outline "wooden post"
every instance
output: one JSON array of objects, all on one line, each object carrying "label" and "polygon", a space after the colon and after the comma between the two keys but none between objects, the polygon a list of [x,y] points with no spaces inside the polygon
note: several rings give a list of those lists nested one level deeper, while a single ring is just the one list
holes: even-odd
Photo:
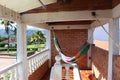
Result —
[{"label": "wooden post", "polygon": [[17,29],[17,61],[19,62],[23,62],[19,65],[21,66],[18,66],[18,72],[19,80],[28,80],[28,66],[27,57],[27,53],[26,49],[27,51],[26,44],[27,44],[26,39],[26,24],[25,24],[21,23],[23,24],[18,24]]}]

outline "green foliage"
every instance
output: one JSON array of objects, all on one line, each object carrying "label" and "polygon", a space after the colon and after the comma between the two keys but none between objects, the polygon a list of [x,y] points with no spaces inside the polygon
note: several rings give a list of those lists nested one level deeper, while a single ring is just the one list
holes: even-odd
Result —
[{"label": "green foliage", "polygon": [[[36,48],[38,47],[34,44],[30,45],[27,45],[27,48]],[[43,47],[44,49],[45,45],[46,44],[39,44],[39,47]]]},{"label": "green foliage", "polygon": [[[6,80],[10,80],[10,74],[8,74],[4,77],[6,77]],[[4,80],[4,78],[2,77],[0,77],[0,80]]]},{"label": "green foliage", "polygon": [[42,42],[42,44],[46,42],[46,39],[44,35],[41,31],[37,31],[32,35],[31,39],[31,43],[32,42],[36,44],[41,44]]},{"label": "green foliage", "polygon": [[28,51],[27,54],[27,56],[30,56],[34,54],[35,52],[33,49],[32,51]]},{"label": "green foliage", "polygon": [[[2,47],[1,49],[0,47],[0,51],[7,51],[8,49],[8,48]],[[14,48],[9,48],[9,52],[10,51],[16,51],[18,49]]]},{"label": "green foliage", "polygon": [[32,45],[31,38],[32,37],[27,37],[27,45]]},{"label": "green foliage", "polygon": [[[37,45],[32,44],[34,45],[28,45],[27,47],[27,51],[35,51],[39,49],[35,46]],[[7,47],[0,47],[0,51],[7,51]],[[42,50],[45,46],[45,44],[41,44],[39,45]],[[10,51],[16,51],[18,49],[14,48],[9,48]],[[0,44],[3,44],[1,41]]]},{"label": "green foliage", "polygon": [[37,51],[39,49],[37,48],[27,48],[27,51]]},{"label": "green foliage", "polygon": [[[11,34],[10,35],[11,31],[12,31],[16,37],[16,25],[13,24],[16,24],[12,21],[1,19],[0,20],[2,20],[0,22],[3,26],[4,25],[6,33],[7,33],[8,37],[8,43],[9,45],[10,40],[9,42],[10,38]],[[10,47],[8,44],[8,53],[9,51],[9,47]]]},{"label": "green foliage", "polygon": [[0,77],[0,80],[3,80],[3,76],[1,79]]},{"label": "green foliage", "polygon": [[4,47],[6,43],[2,42],[0,42],[0,47]]},{"label": "green foliage", "polygon": [[0,42],[4,41],[4,40],[8,39],[8,37],[4,36],[0,36]]}]

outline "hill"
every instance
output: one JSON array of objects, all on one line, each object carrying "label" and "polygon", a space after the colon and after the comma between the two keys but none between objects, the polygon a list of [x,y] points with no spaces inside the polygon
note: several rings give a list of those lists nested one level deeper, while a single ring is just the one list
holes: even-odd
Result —
[{"label": "hill", "polygon": [[[31,37],[34,32],[38,30],[39,29],[27,29],[27,37]],[[0,36],[7,36],[7,35],[4,29],[0,29]],[[42,31],[45,35],[45,30],[39,30]]]},{"label": "hill", "polygon": [[99,47],[103,49],[108,50],[109,48],[109,46],[108,41],[95,40],[94,41],[95,46]]}]

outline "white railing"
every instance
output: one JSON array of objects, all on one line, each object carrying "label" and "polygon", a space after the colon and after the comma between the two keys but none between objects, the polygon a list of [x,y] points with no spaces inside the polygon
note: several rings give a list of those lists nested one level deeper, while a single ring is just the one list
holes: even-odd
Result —
[{"label": "white railing", "polygon": [[31,55],[33,56],[28,57],[29,69],[29,76],[31,74],[43,64],[49,59],[49,49],[45,49],[47,50],[43,50],[39,52],[35,52],[35,54]]},{"label": "white railing", "polygon": [[22,63],[20,62],[16,62],[16,63],[9,66],[1,70],[0,71],[0,80],[19,80],[19,78],[17,74],[17,72],[18,66]]},{"label": "white railing", "polygon": [[[47,50],[42,50],[41,52],[37,52],[31,56],[27,58],[29,65],[29,75],[33,73],[36,69],[46,62],[49,58],[49,49],[45,49]],[[19,76],[17,70],[18,72],[18,66],[20,66],[22,62],[16,62],[16,63],[11,65],[7,67],[2,69],[1,71],[0,69],[0,80],[19,80]]]},{"label": "white railing", "polygon": [[[57,65],[55,64],[52,68],[50,76],[50,80],[62,80],[62,77],[65,77],[66,80],[70,80],[70,76],[69,71],[70,67],[73,68],[73,80],[82,80],[81,77],[78,66],[76,65],[67,64]],[[60,73],[62,73],[62,69],[64,66],[66,74],[64,76]],[[59,73],[58,74],[58,72],[59,72]]]},{"label": "white railing", "polygon": [[[50,80],[62,80],[62,77],[65,77],[66,80],[70,80],[70,76],[69,71],[71,66],[73,69],[73,80],[82,80],[81,77],[78,66],[76,65],[78,64],[61,64],[60,61],[61,60],[60,56],[56,56],[55,58],[56,62],[53,67],[52,67],[50,76]],[[65,76],[62,75],[62,68],[64,67],[66,72]]]}]

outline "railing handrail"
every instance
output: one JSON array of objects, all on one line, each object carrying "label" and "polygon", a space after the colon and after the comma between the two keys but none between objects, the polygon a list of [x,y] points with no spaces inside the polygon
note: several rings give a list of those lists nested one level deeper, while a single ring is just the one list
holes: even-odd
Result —
[{"label": "railing handrail", "polygon": [[4,74],[3,73],[8,71],[13,68],[22,63],[21,61],[19,62],[17,62],[11,65],[4,68],[0,70],[0,74]]},{"label": "railing handrail", "polygon": [[35,57],[36,56],[40,54],[38,53],[42,53],[48,51],[50,49],[46,49],[44,50],[43,50],[30,56],[26,58],[28,59],[26,60],[30,60],[30,59]]},{"label": "railing handrail", "polygon": [[67,67],[65,66],[72,67],[76,67],[78,65],[74,63],[72,64],[62,64],[61,63],[62,67]]}]

